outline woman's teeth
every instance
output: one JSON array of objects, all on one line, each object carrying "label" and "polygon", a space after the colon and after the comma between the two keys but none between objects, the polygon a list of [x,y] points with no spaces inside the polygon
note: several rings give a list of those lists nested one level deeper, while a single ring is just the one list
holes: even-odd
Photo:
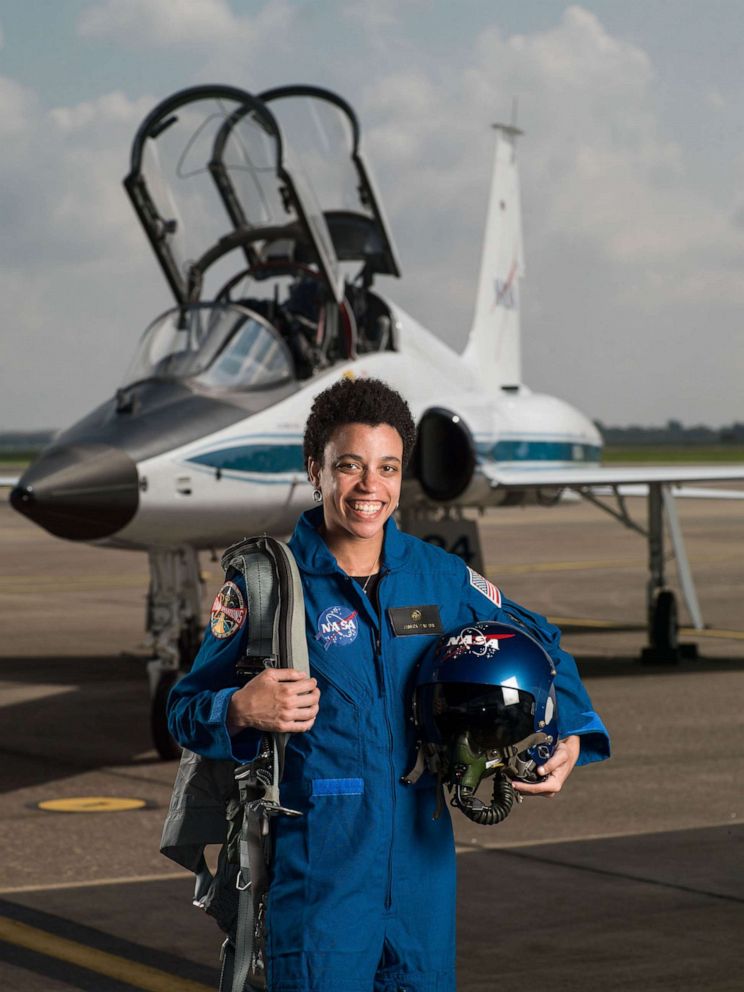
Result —
[{"label": "woman's teeth", "polygon": [[373,502],[366,501],[362,502],[351,502],[350,505],[352,509],[356,512],[368,515],[373,515],[381,509],[382,505],[382,501],[375,501]]}]

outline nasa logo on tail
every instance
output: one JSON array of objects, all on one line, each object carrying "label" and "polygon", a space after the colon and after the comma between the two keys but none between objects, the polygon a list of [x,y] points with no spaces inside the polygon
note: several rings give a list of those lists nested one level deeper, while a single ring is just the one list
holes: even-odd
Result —
[{"label": "nasa logo on tail", "polygon": [[514,288],[514,282],[517,272],[517,262],[515,258],[512,264],[511,268],[506,280],[494,279],[494,291],[495,295],[493,307],[501,306],[507,309],[516,309],[517,303]]}]

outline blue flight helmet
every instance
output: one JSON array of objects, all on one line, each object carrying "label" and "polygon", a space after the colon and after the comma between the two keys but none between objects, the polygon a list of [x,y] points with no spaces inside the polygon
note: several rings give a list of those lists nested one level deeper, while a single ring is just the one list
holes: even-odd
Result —
[{"label": "blue flight helmet", "polygon": [[[485,824],[500,823],[510,812],[514,799],[511,780],[537,781],[536,768],[552,756],[558,740],[554,663],[545,650],[524,628],[491,621],[484,621],[460,627],[441,637],[420,663],[414,697],[414,720],[419,738],[419,755],[415,769],[403,780],[413,782],[427,765],[452,794],[451,804],[475,822]],[[482,779],[494,776],[493,800],[488,807],[474,795]]]}]

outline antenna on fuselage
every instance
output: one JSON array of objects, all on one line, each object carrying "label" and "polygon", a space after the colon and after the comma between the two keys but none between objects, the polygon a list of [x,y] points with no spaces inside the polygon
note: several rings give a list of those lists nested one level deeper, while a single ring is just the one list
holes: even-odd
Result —
[{"label": "antenna on fuselage", "polygon": [[515,137],[525,134],[517,125],[518,113],[518,96],[515,95],[512,99],[511,119],[509,124],[496,122],[491,125],[493,129],[499,130],[508,135]]}]

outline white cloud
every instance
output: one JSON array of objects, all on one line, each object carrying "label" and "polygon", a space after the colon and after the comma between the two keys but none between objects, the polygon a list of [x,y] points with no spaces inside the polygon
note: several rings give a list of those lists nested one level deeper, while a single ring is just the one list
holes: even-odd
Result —
[{"label": "white cloud", "polygon": [[0,76],[0,136],[16,139],[29,132],[31,119],[36,110],[37,102],[36,96],[32,90],[9,78]]},{"label": "white cloud", "polygon": [[130,144],[138,123],[153,103],[148,97],[133,102],[119,91],[73,106],[44,109],[29,90],[0,79],[0,134],[9,134],[0,163],[0,207],[13,236],[3,240],[2,262],[6,266],[32,271],[56,262],[62,265],[100,263],[104,259],[116,260],[142,243],[134,217],[120,182],[127,169]]},{"label": "white cloud", "polygon": [[[595,264],[623,267],[626,278],[617,282],[616,294],[623,299],[630,286],[637,306],[656,305],[672,279],[679,279],[680,290],[698,300],[744,302],[744,284],[734,275],[744,251],[741,234],[731,219],[731,209],[688,181],[682,147],[663,132],[655,105],[655,74],[647,54],[632,43],[611,37],[595,15],[579,7],[569,7],[557,25],[536,34],[505,37],[496,27],[483,32],[461,74],[435,64],[412,48],[405,72],[369,83],[365,92],[364,115],[374,123],[367,133],[384,178],[390,179],[392,219],[412,213],[426,203],[431,214],[422,221],[431,238],[445,228],[451,242],[465,241],[468,228],[471,244],[480,246],[479,226],[490,155],[485,128],[517,94],[528,136],[519,143],[528,216],[540,217],[534,231],[541,241],[527,244],[527,251],[560,256],[566,238],[592,256]],[[461,313],[472,304],[473,287],[459,279],[458,306]],[[721,272],[724,257],[730,258],[730,276]],[[455,314],[450,300],[448,324]],[[475,252],[468,252],[475,270]]]},{"label": "white cloud", "polygon": [[341,16],[346,20],[357,25],[366,31],[378,31],[392,28],[399,23],[400,13],[400,0],[375,0],[374,4],[365,0],[360,0],[360,2],[347,2],[340,9]]},{"label": "white cloud", "polygon": [[226,0],[106,0],[83,9],[78,20],[78,33],[85,38],[105,39],[139,45],[158,46],[176,44],[215,44],[235,36],[235,32],[245,33],[248,22],[235,16]]},{"label": "white cloud", "polygon": [[93,100],[85,101],[73,106],[53,108],[50,112],[50,117],[61,133],[87,130],[92,134],[100,134],[101,127],[118,129],[123,123],[131,128],[136,127],[149,109],[152,103],[149,97],[132,102],[122,91],[114,91]]}]

